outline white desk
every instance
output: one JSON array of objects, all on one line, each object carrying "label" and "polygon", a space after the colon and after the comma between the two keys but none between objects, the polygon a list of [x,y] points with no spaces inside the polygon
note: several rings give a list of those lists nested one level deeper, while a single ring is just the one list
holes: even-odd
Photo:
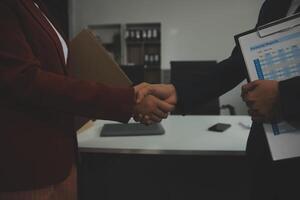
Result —
[{"label": "white desk", "polygon": [[[93,127],[78,135],[79,148],[80,152],[103,153],[139,154],[157,154],[186,155],[241,155],[245,154],[246,144],[250,129],[240,125],[241,122],[246,125],[251,125],[251,119],[247,116],[171,116],[167,119],[162,121],[162,124],[166,131],[164,135],[156,136],[120,137],[99,137],[103,124],[114,122],[100,120],[96,121]],[[208,131],[207,128],[219,122],[224,123],[229,123],[232,125],[229,129],[222,133]]]}]

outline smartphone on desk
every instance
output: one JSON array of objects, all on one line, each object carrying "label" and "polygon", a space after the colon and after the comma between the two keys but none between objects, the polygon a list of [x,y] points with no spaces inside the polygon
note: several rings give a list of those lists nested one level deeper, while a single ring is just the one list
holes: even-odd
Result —
[{"label": "smartphone on desk", "polygon": [[223,132],[232,126],[229,124],[222,123],[218,123],[208,128],[209,131],[219,132]]}]

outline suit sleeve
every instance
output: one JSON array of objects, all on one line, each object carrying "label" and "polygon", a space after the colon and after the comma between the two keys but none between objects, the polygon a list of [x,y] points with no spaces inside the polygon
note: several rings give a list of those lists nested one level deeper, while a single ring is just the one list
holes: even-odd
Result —
[{"label": "suit sleeve", "polygon": [[298,120],[300,119],[300,108],[299,104],[300,100],[300,78],[299,76],[294,78],[279,82],[279,89],[281,105],[283,117],[284,119],[289,121]]},{"label": "suit sleeve", "polygon": [[186,82],[180,81],[174,83],[179,101],[178,105],[178,109],[184,114],[186,114],[193,110],[194,106],[199,104],[208,102],[210,100],[220,96],[224,94],[232,89],[236,86],[243,80],[246,78],[245,68],[241,53],[236,46],[233,51],[231,56],[227,59],[217,64],[216,69],[205,77],[200,78]]},{"label": "suit sleeve", "polygon": [[0,84],[1,98],[15,105],[27,106],[39,109],[48,109],[75,115],[79,115],[87,117],[104,119],[125,122],[129,120],[132,114],[134,99],[134,95],[133,88],[120,88],[112,87],[92,82],[78,80],[49,72],[43,71],[40,62],[34,55],[30,46],[26,40],[20,24],[17,17],[9,7],[0,2],[0,25],[1,29],[0,34]]},{"label": "suit sleeve", "polygon": [[[184,114],[190,112],[194,107],[197,104],[205,103],[211,100],[224,94],[229,91],[235,87],[242,81],[247,78],[247,73],[245,65],[242,54],[238,46],[233,49],[231,56],[218,64],[213,72],[205,77],[200,79],[194,80],[187,82],[180,82],[174,83],[175,87],[177,91],[179,103],[178,104],[178,109]],[[265,23],[268,19],[266,11],[270,6],[270,1],[266,0],[263,4],[259,14],[258,21],[256,27],[260,25]]]}]

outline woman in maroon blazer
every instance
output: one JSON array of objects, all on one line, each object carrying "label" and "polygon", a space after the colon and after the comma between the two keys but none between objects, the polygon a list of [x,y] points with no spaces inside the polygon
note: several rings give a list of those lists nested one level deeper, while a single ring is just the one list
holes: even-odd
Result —
[{"label": "woman in maroon blazer", "polygon": [[79,115],[89,117],[126,122],[135,114],[152,116],[152,121],[158,121],[162,118],[166,117],[166,113],[174,107],[151,96],[147,96],[140,104],[135,104],[134,90],[139,88],[115,88],[91,82],[77,80],[68,77],[67,52],[67,45],[40,2],[31,0],[0,0],[0,112],[1,129],[0,138],[0,199],[76,199],[76,165],[76,150],[77,146],[73,121],[73,115]]}]

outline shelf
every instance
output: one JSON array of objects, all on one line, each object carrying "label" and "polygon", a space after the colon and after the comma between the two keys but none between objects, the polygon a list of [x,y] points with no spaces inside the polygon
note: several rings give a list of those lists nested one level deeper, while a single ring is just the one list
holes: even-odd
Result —
[{"label": "shelf", "polygon": [[[139,64],[144,65],[146,81],[149,82],[158,82],[160,77],[158,71],[160,71],[161,61],[161,23],[137,23],[135,24],[127,24],[125,28],[125,44],[127,52],[126,59],[127,57],[127,62],[131,62]],[[155,62],[149,62],[151,61],[157,61]]]},{"label": "shelf", "polygon": [[144,45],[142,44],[147,45],[161,45],[161,42],[159,41],[128,41],[127,39],[126,44],[129,45]]},{"label": "shelf", "polygon": [[160,69],[160,64],[145,64],[144,67],[146,69]]}]

